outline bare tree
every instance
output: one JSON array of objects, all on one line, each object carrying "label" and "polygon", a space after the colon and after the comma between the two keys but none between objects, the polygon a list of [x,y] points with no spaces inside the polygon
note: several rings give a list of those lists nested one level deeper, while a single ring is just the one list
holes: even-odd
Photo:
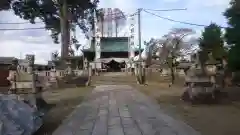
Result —
[{"label": "bare tree", "polygon": [[184,40],[186,37],[195,33],[195,31],[191,29],[185,28],[174,28],[167,34],[162,37],[162,39],[155,40],[153,39],[148,42],[149,49],[151,50],[147,51],[150,53],[149,56],[154,54],[152,53],[157,53],[157,57],[159,58],[159,63],[161,64],[165,64],[167,63],[171,70],[171,80],[172,84],[173,84],[175,80],[174,69],[176,66],[176,59],[190,54],[193,48],[194,44],[196,44],[197,39],[193,38],[189,38]]},{"label": "bare tree", "polygon": [[161,50],[165,41],[166,40],[160,39],[156,39],[152,38],[148,41],[144,41],[145,46],[146,44],[146,50],[145,48],[147,57],[146,61],[146,65],[149,66],[153,64],[152,60],[155,56],[156,58],[157,51],[158,53],[160,49]]},{"label": "bare tree", "polygon": [[168,66],[170,67],[171,71],[171,83],[174,84],[175,78],[174,69],[176,66],[176,58],[181,57],[179,56],[185,55],[186,50],[188,50],[192,47],[192,43],[189,43],[189,41],[184,41],[184,39],[185,37],[195,33],[195,31],[191,29],[185,28],[174,28],[166,35],[165,36],[168,40],[167,44],[166,42],[166,47],[168,51],[168,58],[167,63],[168,61]]}]

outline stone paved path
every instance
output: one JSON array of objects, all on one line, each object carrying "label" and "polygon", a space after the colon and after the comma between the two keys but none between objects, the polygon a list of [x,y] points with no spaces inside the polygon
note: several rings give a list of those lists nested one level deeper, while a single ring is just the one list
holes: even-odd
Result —
[{"label": "stone paved path", "polygon": [[126,85],[100,85],[95,88],[89,98],[85,102],[78,106],[74,112],[63,123],[52,135],[201,135],[193,129],[187,125],[179,121],[177,121],[160,111],[159,105],[141,93],[135,90],[131,87]]}]

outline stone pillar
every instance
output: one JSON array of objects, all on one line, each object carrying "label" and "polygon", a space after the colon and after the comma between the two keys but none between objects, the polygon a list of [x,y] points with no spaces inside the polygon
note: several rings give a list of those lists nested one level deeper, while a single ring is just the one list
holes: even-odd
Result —
[{"label": "stone pillar", "polygon": [[133,60],[131,60],[130,63],[130,71],[131,75],[135,75],[136,64],[133,63]]},{"label": "stone pillar", "polygon": [[84,76],[88,76],[88,71],[89,63],[87,59],[85,58],[83,62],[83,70]]},{"label": "stone pillar", "polygon": [[28,63],[28,68],[27,69],[28,73],[32,75],[32,93],[37,93],[37,91],[36,86],[37,88],[36,83],[36,79],[37,81],[36,74],[34,72],[34,66],[35,56],[33,55],[26,55],[26,59]]},{"label": "stone pillar", "polygon": [[53,87],[58,88],[58,83],[56,69],[56,63],[53,63],[53,66],[50,72],[50,82],[54,84],[52,85],[56,85]]},{"label": "stone pillar", "polygon": [[127,64],[126,62],[125,64],[125,71],[123,71],[127,74],[128,74],[128,70],[126,69],[128,69]]},{"label": "stone pillar", "polygon": [[146,70],[145,66],[146,68],[146,63],[144,61],[141,63],[142,67],[142,84],[146,84]]},{"label": "stone pillar", "polygon": [[73,72],[71,66],[71,61],[70,60],[66,60],[67,70],[67,74],[69,75],[73,74]]},{"label": "stone pillar", "polygon": [[55,66],[52,70],[51,68],[50,76],[50,80],[54,82],[57,81],[56,71]]},{"label": "stone pillar", "polygon": [[79,64],[78,59],[75,59],[75,63],[74,61],[75,65],[76,66],[74,66],[76,70],[79,70]]},{"label": "stone pillar", "polygon": [[18,60],[17,59],[13,59],[12,62],[11,67],[10,65],[9,76],[6,78],[10,81],[11,85],[10,88],[8,92],[10,94],[15,94],[17,89],[17,81],[16,83],[17,79],[17,70]]},{"label": "stone pillar", "polygon": [[88,70],[88,68],[89,64],[87,59],[85,58],[84,63],[83,67],[84,65],[84,70]]},{"label": "stone pillar", "polygon": [[99,62],[97,60],[95,66],[96,66],[95,69],[95,75],[97,76],[101,75],[99,73],[99,67],[98,69],[99,65]]},{"label": "stone pillar", "polygon": [[137,80],[139,84],[145,84],[145,71],[144,62],[142,61],[138,61],[136,69],[137,72],[136,73]]},{"label": "stone pillar", "polygon": [[139,64],[137,63],[133,64],[135,65],[134,72],[138,85],[140,83],[139,80]]},{"label": "stone pillar", "polygon": [[85,85],[88,86],[90,86],[91,82],[92,72],[92,67],[91,64],[90,66],[88,62],[87,67],[87,74],[88,80]]},{"label": "stone pillar", "polygon": [[132,74],[136,76],[138,72],[137,71],[138,66],[136,62],[134,63],[133,64],[134,67],[132,72],[134,73]]},{"label": "stone pillar", "polygon": [[42,80],[38,80],[38,78],[34,71],[34,67],[35,55],[26,55],[26,59],[28,63],[28,73],[32,75],[32,92],[28,94],[28,95],[24,98],[28,100],[30,105],[31,105],[37,109],[39,109],[40,103],[42,103],[43,100],[41,91],[41,87],[39,86],[41,82],[40,81]]},{"label": "stone pillar", "polygon": [[138,71],[139,83],[142,84],[142,65],[141,61],[139,61],[138,66],[139,66]]}]

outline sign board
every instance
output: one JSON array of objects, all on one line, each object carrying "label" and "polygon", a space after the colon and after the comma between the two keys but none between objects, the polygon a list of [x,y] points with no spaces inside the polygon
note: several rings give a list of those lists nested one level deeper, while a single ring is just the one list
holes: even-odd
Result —
[{"label": "sign board", "polygon": [[132,17],[131,19],[130,30],[129,45],[129,58],[134,58],[135,56],[134,49],[135,35],[135,31],[134,18]]},{"label": "sign board", "polygon": [[100,58],[101,56],[101,51],[100,42],[101,38],[100,35],[101,37],[101,32],[99,27],[98,24],[96,15],[96,11],[94,14],[94,19],[95,31],[94,35],[95,33],[95,60]]}]

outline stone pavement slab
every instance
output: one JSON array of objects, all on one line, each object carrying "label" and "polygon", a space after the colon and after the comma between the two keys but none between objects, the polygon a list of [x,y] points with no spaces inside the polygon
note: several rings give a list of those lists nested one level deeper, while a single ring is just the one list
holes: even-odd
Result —
[{"label": "stone pavement slab", "polygon": [[89,98],[75,109],[75,110],[62,124],[52,135],[201,135],[199,133],[189,126],[182,122],[178,121],[167,115],[162,112],[157,103],[138,91],[127,85],[100,85],[95,88]]}]

